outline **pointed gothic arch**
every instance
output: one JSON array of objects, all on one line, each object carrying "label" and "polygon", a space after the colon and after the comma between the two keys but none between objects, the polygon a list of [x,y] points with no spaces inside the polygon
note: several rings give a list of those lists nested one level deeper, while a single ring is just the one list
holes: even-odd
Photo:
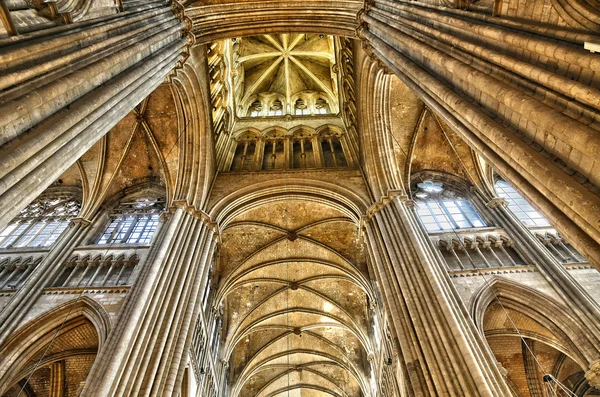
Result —
[{"label": "pointed gothic arch", "polygon": [[594,338],[593,333],[583,322],[572,316],[568,309],[554,299],[527,286],[499,276],[492,276],[473,296],[469,304],[469,311],[477,328],[483,333],[485,311],[498,299],[504,308],[521,314],[537,322],[552,332],[560,343],[554,346],[571,355],[575,361],[585,368],[596,358],[598,349],[597,345],[598,341]]},{"label": "pointed gothic arch", "polygon": [[[36,371],[54,363],[71,357],[96,355],[106,339],[111,328],[111,322],[108,314],[101,304],[87,296],[82,297],[65,302],[33,319],[17,330],[4,346],[0,347],[0,392],[4,392],[13,385],[28,377]],[[95,340],[91,339],[83,341],[74,339],[68,335],[85,335],[90,336],[90,332],[95,333]],[[59,340],[63,336],[67,337],[65,341]],[[74,334],[82,329],[86,332]]]}]

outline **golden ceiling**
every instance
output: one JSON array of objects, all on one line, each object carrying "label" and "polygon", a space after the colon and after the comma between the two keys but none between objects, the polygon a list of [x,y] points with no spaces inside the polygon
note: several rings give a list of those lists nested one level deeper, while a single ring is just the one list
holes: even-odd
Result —
[{"label": "golden ceiling", "polygon": [[358,241],[356,225],[345,214],[325,205],[292,200],[261,205],[233,219],[222,234],[223,243],[217,272],[220,276],[218,299],[222,302],[225,318],[223,359],[230,361],[231,396],[274,396],[281,395],[312,396],[324,395],[343,396],[370,395],[369,386],[368,357],[374,350],[369,333],[370,312],[369,305],[372,294],[370,290],[364,255]]},{"label": "golden ceiling", "polygon": [[310,34],[283,34],[246,37],[237,39],[231,48],[235,79],[233,83],[237,102],[239,115],[244,116],[251,104],[257,100],[268,106],[276,100],[280,100],[283,106],[282,113],[293,115],[295,102],[300,98],[324,99],[329,106],[329,113],[337,113],[339,109],[338,88],[338,77],[335,72],[336,56],[336,44],[333,36]]}]

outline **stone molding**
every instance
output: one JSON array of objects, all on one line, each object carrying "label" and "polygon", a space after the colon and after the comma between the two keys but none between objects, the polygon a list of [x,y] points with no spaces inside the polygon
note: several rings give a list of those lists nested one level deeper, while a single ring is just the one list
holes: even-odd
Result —
[{"label": "stone molding", "polygon": [[585,372],[585,377],[588,381],[591,386],[597,389],[600,389],[600,359],[599,359],[592,361],[589,365],[589,370]]},{"label": "stone molding", "polygon": [[489,208],[507,207],[509,202],[505,199],[500,197],[495,197],[486,203],[485,205]]},{"label": "stone molding", "polygon": [[166,216],[172,215],[178,208],[182,208],[185,212],[191,215],[202,222],[206,226],[218,236],[220,236],[220,229],[218,223],[213,220],[207,213],[203,211],[198,209],[193,205],[189,204],[186,200],[175,200],[169,208],[165,212]]}]

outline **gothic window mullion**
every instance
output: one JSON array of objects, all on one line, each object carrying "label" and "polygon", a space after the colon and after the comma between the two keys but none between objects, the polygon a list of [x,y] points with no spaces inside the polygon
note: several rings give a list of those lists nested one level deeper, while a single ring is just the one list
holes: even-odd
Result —
[{"label": "gothic window mullion", "polygon": [[[106,240],[106,243],[114,243],[119,233],[122,226],[123,221],[124,223],[124,218],[120,217],[121,218],[117,218],[118,220],[114,225],[114,227],[111,233]],[[113,225],[114,220],[111,220],[111,222],[109,225],[109,228],[112,224]]]},{"label": "gothic window mullion", "polygon": [[454,230],[460,228],[452,215],[449,211],[444,202],[440,201],[439,202],[439,206],[442,210],[444,213],[445,217],[448,221]]},{"label": "gothic window mullion", "polygon": [[133,217],[133,219],[123,238],[121,239],[120,239],[119,243],[127,243],[131,234],[140,220],[140,219],[139,215],[129,215]]},{"label": "gothic window mullion", "polygon": [[[439,220],[436,214],[433,210],[431,206],[431,203],[427,202],[425,202],[425,204],[429,212],[436,224],[438,228],[438,230],[443,230],[443,228],[439,221]],[[438,207],[440,206],[435,205]]]},{"label": "gothic window mullion", "polygon": [[44,229],[45,234],[46,234],[44,238],[39,243],[38,241],[38,246],[44,246],[46,242],[47,241],[52,237],[56,230],[60,227],[63,222],[65,222],[65,219],[63,219],[57,218],[55,226],[51,229],[53,230],[47,230],[51,224],[50,222],[48,223]]},{"label": "gothic window mullion", "polygon": [[152,215],[148,215],[141,218],[139,219],[143,219],[144,222],[143,227],[135,241],[132,241],[132,243],[139,243],[142,239],[145,233],[149,226],[152,222]]},{"label": "gothic window mullion", "polygon": [[19,245],[21,241],[34,226],[36,226],[36,222],[31,221],[27,221],[28,226],[21,231],[12,241],[9,245],[11,247],[15,247]]}]

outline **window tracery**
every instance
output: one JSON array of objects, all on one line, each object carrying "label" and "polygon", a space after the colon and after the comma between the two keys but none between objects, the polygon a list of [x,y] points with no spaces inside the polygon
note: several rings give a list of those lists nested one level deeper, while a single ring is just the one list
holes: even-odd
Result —
[{"label": "window tracery", "polygon": [[146,199],[139,199],[133,202],[123,202],[112,212],[110,220],[105,230],[100,237],[97,244],[111,244],[115,243],[136,244],[149,244],[159,224],[159,216],[164,210],[164,201],[158,199],[154,200]]},{"label": "window tracery", "polygon": [[295,103],[295,115],[308,115],[310,114],[310,110],[308,108],[306,101],[302,99],[298,99]]},{"label": "window tracery", "polygon": [[322,98],[318,98],[315,103],[315,114],[329,114],[330,112],[328,108],[328,105],[326,100]]},{"label": "window tracery", "polygon": [[418,189],[415,194],[417,205],[417,213],[423,224],[428,232],[435,232],[445,230],[471,228],[485,227],[486,225],[484,221],[469,200],[462,197],[456,192],[452,190],[446,189],[442,183],[428,180],[417,184]]},{"label": "window tracery", "polygon": [[283,105],[281,101],[280,100],[276,100],[271,104],[268,116],[282,116],[283,114]]},{"label": "window tracery", "polygon": [[0,232],[0,248],[45,247],[51,246],[67,228],[70,220],[78,215],[80,208],[80,203],[71,197],[43,197],[36,200],[23,210],[17,218],[16,218]]}]

